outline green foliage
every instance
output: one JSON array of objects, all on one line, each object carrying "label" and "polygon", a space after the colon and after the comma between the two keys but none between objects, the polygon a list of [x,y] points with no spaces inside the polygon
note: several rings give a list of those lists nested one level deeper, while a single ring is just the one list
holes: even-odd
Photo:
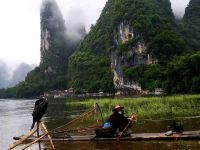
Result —
[{"label": "green foliage", "polygon": [[79,92],[84,92],[82,91],[89,92],[93,92],[101,90],[109,92],[113,91],[112,76],[111,70],[110,69],[106,69],[110,67],[110,60],[103,56],[95,56],[88,53],[80,52],[76,52],[70,59],[70,65],[69,63],[70,68],[69,69],[71,70],[69,74],[70,86],[74,87],[74,88],[78,89]]},{"label": "green foliage", "polygon": [[150,66],[144,65],[146,66],[141,66],[129,68],[124,71],[129,80],[138,81],[142,87],[144,89],[148,89],[152,91],[156,88],[162,88],[162,83],[164,76],[163,71],[162,73],[163,68],[159,65],[148,65]]},{"label": "green foliage", "polygon": [[164,90],[168,93],[199,93],[200,91],[200,53],[198,52],[199,53],[190,54],[176,57],[166,65],[162,66],[157,64],[158,65],[147,65],[135,67],[128,68],[124,70],[124,71],[126,75],[129,80],[138,81],[141,85],[143,89],[147,89],[152,91],[156,88],[164,88]]},{"label": "green foliage", "polygon": [[0,98],[15,98],[16,96],[16,88],[9,88],[5,89],[0,89]]},{"label": "green foliage", "polygon": [[180,26],[181,28],[182,34],[183,34],[188,45],[190,45],[191,49],[195,51],[200,50],[200,1],[198,0],[191,0],[187,8],[186,9],[185,14],[183,20],[183,21]]},{"label": "green foliage", "polygon": [[191,90],[195,93],[200,93],[200,76],[196,77],[193,77],[192,80]]},{"label": "green foliage", "polygon": [[[169,0],[109,0],[106,4],[98,21],[96,25],[92,27],[90,32],[83,41],[80,45],[75,54],[70,58],[69,67],[69,74],[70,86],[81,89],[82,88],[88,91],[97,91],[100,89],[107,89],[112,90],[109,88],[105,88],[101,86],[100,82],[104,79],[104,85],[109,85],[113,90],[112,79],[112,75],[110,67],[110,52],[116,51],[120,54],[126,53],[135,46],[140,40],[144,40],[148,47],[148,52],[162,62],[166,63],[168,59],[171,59],[174,55],[178,55],[185,50],[185,43],[181,38],[176,31],[176,27]],[[114,38],[118,27],[122,22],[127,22],[134,31],[136,37],[126,43],[118,45],[114,42]],[[143,79],[139,79],[139,82],[144,83],[144,87],[152,89],[155,87],[161,86],[160,83],[160,77],[154,81],[147,75]],[[124,66],[129,79],[138,81],[137,75],[137,69],[142,70],[134,66],[127,68]],[[96,62],[100,59],[104,61],[106,65],[102,67],[102,63]],[[129,54],[125,55],[131,60],[134,55]],[[146,70],[147,74],[152,70],[154,71],[153,67],[149,67],[150,69]],[[145,82],[152,80],[150,83],[146,83]],[[146,77],[149,79],[144,79]]]},{"label": "green foliage", "polygon": [[19,83],[15,88],[16,88],[16,96],[20,98],[30,97],[37,96],[43,94],[45,88],[44,75],[40,72],[40,68],[36,68],[36,69],[32,71],[29,73],[28,74],[24,82]]},{"label": "green foliage", "polygon": [[149,45],[148,50],[152,55],[153,56],[158,59],[159,63],[165,63],[171,58],[177,55],[179,55],[184,51],[186,51],[186,45],[184,41],[174,32],[169,31],[165,31],[156,35],[152,40]]},{"label": "green foliage", "polygon": [[194,54],[177,57],[172,61],[169,63],[166,69],[165,75],[167,78],[165,82],[164,87],[166,90],[167,91],[171,93],[186,93],[190,92],[195,93],[200,92],[198,85],[199,86],[200,69],[200,54],[199,52],[195,54]]},{"label": "green foliage", "polygon": [[102,109],[103,117],[106,118],[110,115],[111,115],[113,107],[117,104],[121,105],[125,107],[125,112],[127,116],[131,116],[133,113],[137,114],[138,118],[143,119],[149,119],[168,118],[170,119],[176,117],[196,116],[200,115],[199,109],[200,105],[200,95],[174,95],[176,96],[156,97],[145,97],[131,98],[109,99],[89,99],[82,101],[71,101],[67,100],[66,105],[79,107],[86,108],[84,107],[88,108],[92,107],[96,101]]}]

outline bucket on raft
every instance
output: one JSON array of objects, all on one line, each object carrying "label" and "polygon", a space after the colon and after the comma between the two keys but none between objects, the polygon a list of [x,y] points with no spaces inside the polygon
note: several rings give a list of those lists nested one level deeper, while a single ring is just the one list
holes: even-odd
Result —
[{"label": "bucket on raft", "polygon": [[107,123],[104,123],[102,127],[99,127],[95,129],[95,133],[97,137],[103,137],[101,138],[109,137],[113,137],[116,132],[116,130],[112,125],[110,122],[105,122]]}]

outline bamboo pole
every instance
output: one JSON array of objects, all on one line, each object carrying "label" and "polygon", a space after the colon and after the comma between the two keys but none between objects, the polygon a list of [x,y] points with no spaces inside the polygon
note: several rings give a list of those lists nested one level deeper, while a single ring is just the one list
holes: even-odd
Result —
[{"label": "bamboo pole", "polygon": [[46,136],[48,137],[50,143],[53,150],[55,150],[55,148],[52,140],[50,135],[49,134],[49,133],[45,125],[43,125],[45,124],[41,122],[40,124],[43,129],[45,132],[42,136],[39,137],[35,140],[27,145],[23,148],[21,149],[23,150],[27,149],[29,147],[38,142],[43,138]]},{"label": "bamboo pole", "polygon": [[[119,136],[118,135],[117,141],[120,140],[120,139],[123,135],[124,133],[132,122],[135,121],[137,121],[137,118],[135,114],[133,114],[130,121],[128,123]],[[136,120],[133,120],[134,119]]]},{"label": "bamboo pole", "polygon": [[47,135],[47,133],[45,133],[45,134],[41,136],[32,142],[27,145],[23,148],[21,149],[24,150],[31,146],[39,141]]},{"label": "bamboo pole", "polygon": [[37,128],[33,128],[28,134],[21,137],[19,141],[15,142],[8,150],[11,150],[21,144],[30,137],[37,131]]},{"label": "bamboo pole", "polygon": [[[8,150],[11,150],[21,144],[31,136],[35,133],[37,132],[38,138],[33,141],[25,146],[25,147],[20,150],[24,150],[36,143],[39,142],[38,145],[39,143],[39,149],[41,149],[40,140],[46,136],[48,137],[50,143],[53,150],[55,150],[55,149],[51,136],[50,136],[48,131],[45,125],[43,124],[45,123],[40,122],[42,123],[37,124],[37,127],[33,129],[26,135],[22,137],[21,138],[21,139],[12,145]],[[41,136],[39,138],[39,127],[41,126],[45,133]]]},{"label": "bamboo pole", "polygon": [[44,129],[46,135],[47,133],[47,136],[51,145],[52,149],[55,150],[55,149],[51,136],[50,136],[46,127],[44,123],[41,123],[43,129]]},{"label": "bamboo pole", "polygon": [[[40,134],[39,136],[39,129],[40,123],[37,123],[37,136],[39,139]],[[39,140],[38,142],[39,150],[41,150],[41,144]]]}]

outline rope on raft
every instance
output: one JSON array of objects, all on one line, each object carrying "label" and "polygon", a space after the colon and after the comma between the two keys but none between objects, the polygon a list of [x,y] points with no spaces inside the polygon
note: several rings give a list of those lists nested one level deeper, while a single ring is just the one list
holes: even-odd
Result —
[{"label": "rope on raft", "polygon": [[[48,132],[51,133],[55,134],[59,133],[63,133],[72,132],[77,132],[79,133],[87,131],[93,130],[97,127],[99,126],[86,127],[82,128],[72,129],[57,131],[58,130],[68,126],[81,118],[82,118],[94,112],[97,113],[96,107],[97,109],[98,107],[98,109],[101,114],[102,122],[103,124],[103,117],[102,112],[97,102],[92,109],[90,109],[82,114],[77,118],[76,118],[69,122],[63,125],[51,130],[51,131]],[[98,120],[97,121],[98,123]]]},{"label": "rope on raft", "polygon": [[66,130],[54,132],[52,133],[64,133],[71,132],[69,133],[76,132],[80,133],[93,130],[98,127],[100,126],[88,126],[90,127],[79,128],[70,130]]}]

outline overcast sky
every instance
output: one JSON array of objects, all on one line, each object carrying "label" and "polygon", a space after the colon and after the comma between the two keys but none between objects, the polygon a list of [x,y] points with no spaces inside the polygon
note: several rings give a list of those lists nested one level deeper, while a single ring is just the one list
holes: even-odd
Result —
[{"label": "overcast sky", "polygon": [[[31,64],[35,63],[39,64],[40,56],[40,5],[42,0],[0,0],[0,19],[1,17],[0,26],[0,59],[7,63],[9,66],[14,67],[20,62],[25,62]],[[69,12],[73,12],[74,10],[83,12],[80,14],[86,26],[87,31],[89,31],[90,26],[95,23],[99,16],[107,0],[56,0],[62,11],[64,18],[68,24],[67,20],[70,16],[69,17]],[[174,13],[183,15],[184,9],[187,5],[189,0],[171,0],[173,9],[176,8]]]}]

